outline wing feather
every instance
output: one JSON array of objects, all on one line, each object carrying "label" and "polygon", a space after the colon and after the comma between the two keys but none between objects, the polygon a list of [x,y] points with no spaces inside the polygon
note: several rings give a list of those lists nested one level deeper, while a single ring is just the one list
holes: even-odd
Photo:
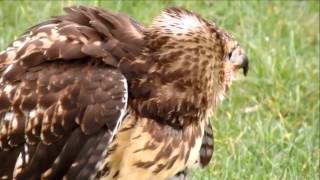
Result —
[{"label": "wing feather", "polygon": [[107,151],[107,147],[120,125],[126,111],[128,98],[128,90],[126,78],[118,69],[119,62],[124,58],[128,59],[138,55],[143,47],[143,28],[127,16],[105,11],[98,8],[92,8],[80,6],[65,8],[66,15],[58,16],[32,27],[0,54],[0,157],[8,166],[0,168],[0,177],[5,176],[20,179],[40,178],[51,179],[60,178],[64,176],[72,178],[89,178],[95,174],[95,166]]}]

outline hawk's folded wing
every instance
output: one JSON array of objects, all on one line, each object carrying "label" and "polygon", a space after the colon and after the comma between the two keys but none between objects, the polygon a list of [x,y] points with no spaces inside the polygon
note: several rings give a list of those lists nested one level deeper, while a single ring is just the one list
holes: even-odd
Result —
[{"label": "hawk's folded wing", "polygon": [[1,163],[0,170],[0,177],[10,179],[14,176],[19,179],[37,179],[41,177],[49,179],[59,179],[66,176],[72,179],[78,178],[87,179],[95,173],[95,166],[106,152],[107,146],[122,120],[125,114],[128,98],[128,92],[126,79],[118,69],[118,63],[123,58],[131,58],[139,54],[143,42],[141,28],[138,24],[126,16],[104,11],[97,8],[73,7],[66,9],[67,15],[57,17],[33,27],[26,33],[12,44],[8,49],[0,54],[0,159]]}]

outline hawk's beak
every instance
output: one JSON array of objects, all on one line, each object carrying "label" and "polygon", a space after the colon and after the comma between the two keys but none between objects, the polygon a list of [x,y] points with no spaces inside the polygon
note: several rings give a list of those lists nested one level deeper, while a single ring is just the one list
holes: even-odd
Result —
[{"label": "hawk's beak", "polygon": [[247,56],[245,55],[244,54],[242,59],[241,57],[238,61],[238,62],[235,63],[235,68],[238,69],[242,68],[243,70],[243,74],[246,76],[248,72],[249,68],[249,61]]},{"label": "hawk's beak", "polygon": [[245,55],[241,64],[240,63],[240,68],[244,69],[243,70],[243,74],[246,76],[248,72],[249,68],[249,61],[247,56]]}]

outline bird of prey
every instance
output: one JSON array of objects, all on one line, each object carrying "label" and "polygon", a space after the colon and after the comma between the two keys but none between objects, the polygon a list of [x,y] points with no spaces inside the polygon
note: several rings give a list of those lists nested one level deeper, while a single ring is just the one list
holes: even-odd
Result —
[{"label": "bird of prey", "polygon": [[203,19],[198,15],[182,8],[166,8],[147,28],[125,15],[92,7],[77,6],[65,8],[66,14],[54,17],[29,29],[0,54],[0,179],[95,179],[142,180],[179,178],[183,173],[196,164],[205,167],[210,161],[213,150],[213,136],[209,118],[228,89],[238,70],[242,68],[245,75],[248,70],[248,59],[237,41],[220,27]]}]

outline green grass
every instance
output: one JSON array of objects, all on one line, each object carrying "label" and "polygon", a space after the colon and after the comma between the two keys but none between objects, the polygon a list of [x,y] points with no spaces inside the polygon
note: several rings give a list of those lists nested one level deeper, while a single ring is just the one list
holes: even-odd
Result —
[{"label": "green grass", "polygon": [[[249,74],[248,78],[242,78],[234,84],[227,98],[222,104],[213,119],[215,135],[215,145],[214,160],[206,170],[194,170],[193,179],[298,179],[319,179],[320,173],[319,161],[320,157],[319,110],[320,106],[319,99],[319,1],[246,1],[215,1],[210,3],[205,1],[97,1],[78,1],[0,1],[0,49],[2,50],[28,27],[41,21],[52,15],[60,15],[62,7],[70,5],[81,4],[92,5],[126,13],[146,25],[165,7],[174,5],[183,7],[193,10],[208,19],[214,20],[235,36],[246,50],[251,61]],[[246,111],[251,107],[251,111]]]}]

